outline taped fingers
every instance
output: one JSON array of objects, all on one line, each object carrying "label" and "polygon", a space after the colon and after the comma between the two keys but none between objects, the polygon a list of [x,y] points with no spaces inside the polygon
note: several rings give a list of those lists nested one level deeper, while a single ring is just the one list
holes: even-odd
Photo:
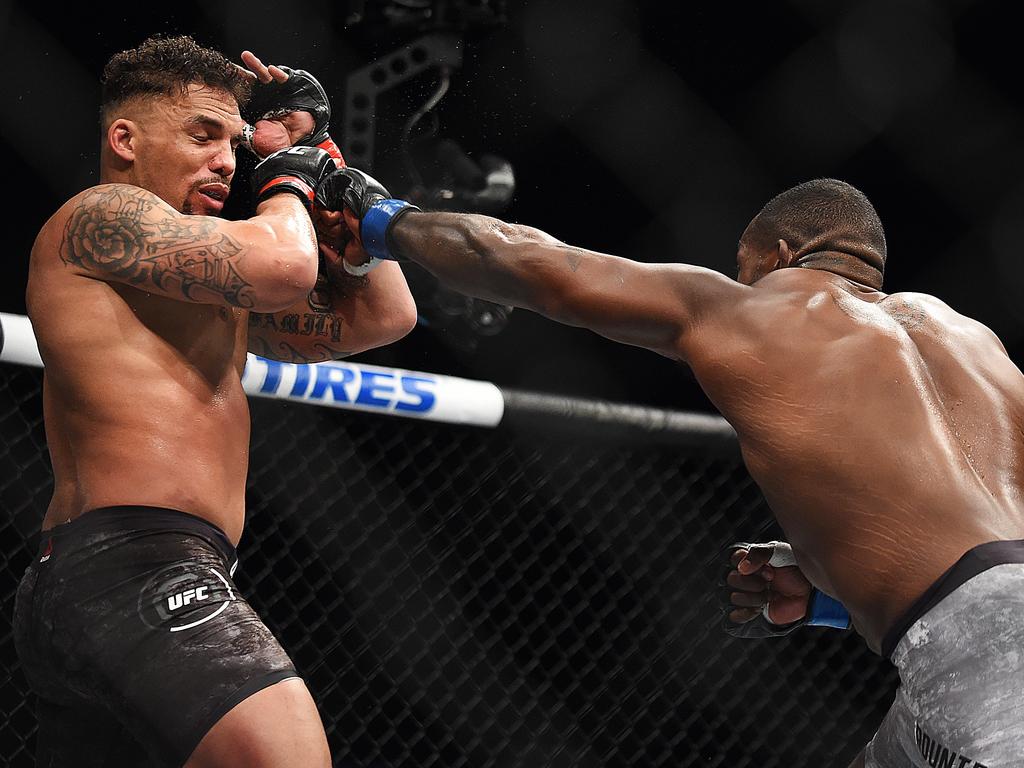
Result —
[{"label": "taped fingers", "polygon": [[726,578],[726,584],[734,589],[754,593],[765,593],[768,589],[770,585],[771,579],[762,574],[746,575],[740,574],[738,571],[734,570],[729,572]]}]

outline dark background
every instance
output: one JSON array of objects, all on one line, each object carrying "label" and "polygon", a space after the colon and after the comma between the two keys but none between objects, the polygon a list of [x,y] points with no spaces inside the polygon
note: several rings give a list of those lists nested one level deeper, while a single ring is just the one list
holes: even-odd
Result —
[{"label": "dark background", "polygon": [[[845,765],[870,736],[891,699],[895,674],[854,636],[808,630],[779,643],[732,642],[719,631],[711,593],[721,548],[738,537],[771,538],[769,513],[739,462],[654,444],[628,450],[613,440],[550,441],[503,426],[496,432],[257,402],[242,587],[283,640],[317,693],[336,753],[350,765]],[[888,289],[931,292],[994,328],[1019,364],[1024,348],[1018,239],[1024,210],[1017,24],[994,2],[721,4],[693,9],[681,3],[533,0],[507,4],[507,24],[467,30],[463,62],[438,110],[438,131],[473,155],[494,152],[515,165],[519,189],[505,218],[534,225],[574,244],[647,261],[687,261],[732,273],[736,240],[748,221],[771,195],[808,178],[833,175],[861,187],[877,205],[889,235]],[[337,128],[343,125],[346,75],[417,37],[416,29],[349,23],[350,2],[179,2],[168,11],[0,2],[0,148],[7,163],[7,262],[0,278],[0,311],[23,312],[27,257],[38,227],[65,199],[98,180],[98,75],[108,57],[154,33],[188,33],[236,58],[242,49],[317,73],[335,102]],[[490,380],[504,386],[699,410],[712,409],[684,367],[517,310],[506,330],[469,348],[453,334],[428,327],[360,360]],[[0,380],[0,507],[8,513],[0,532],[0,614],[6,617],[51,480],[44,447],[38,371],[16,369]],[[34,720],[5,626],[0,626],[0,761],[29,766]],[[380,101],[379,168],[395,166],[397,130],[426,98],[436,79],[429,73]],[[243,214],[252,159],[244,155],[230,213]],[[381,176],[396,191],[406,180]]]},{"label": "dark background", "polygon": [[[466,30],[463,62],[438,110],[437,134],[457,141],[472,157],[488,151],[508,159],[517,171],[517,193],[504,218],[537,226],[572,244],[646,261],[687,261],[733,274],[736,240],[748,221],[771,195],[808,178],[830,176],[849,181],[869,194],[887,227],[890,257],[886,289],[930,292],[995,329],[1019,365],[1024,353],[1022,275],[1017,246],[1024,223],[1018,28],[1002,4],[986,2],[909,2],[725,4],[696,8],[680,3],[597,0],[528,0],[506,4],[506,24]],[[247,47],[268,61],[303,67],[318,75],[335,104],[335,134],[343,124],[346,74],[417,37],[416,29],[384,25],[374,0],[367,1],[369,22],[350,24],[351,3],[299,0],[273,5],[235,0],[129,10],[80,6],[59,11],[47,3],[0,3],[0,54],[5,80],[0,108],[0,149],[7,165],[7,261],[0,279],[0,310],[23,313],[27,257],[37,229],[69,196],[98,180],[98,77],[106,58],[154,33],[187,33],[235,58]],[[712,409],[686,370],[658,357],[516,310],[507,329],[469,349],[438,329],[419,328],[399,344],[361,356],[364,361],[491,380],[504,386],[700,410]],[[379,104],[378,167],[395,158],[397,129],[427,97],[436,79],[431,72],[395,91]],[[252,159],[242,158],[231,215],[244,214]],[[399,191],[404,180],[381,178]]]}]

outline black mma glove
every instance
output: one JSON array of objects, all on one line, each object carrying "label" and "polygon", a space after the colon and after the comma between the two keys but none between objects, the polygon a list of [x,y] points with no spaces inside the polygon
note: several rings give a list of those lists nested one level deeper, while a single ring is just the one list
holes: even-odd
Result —
[{"label": "black mma glove", "polygon": [[253,171],[252,182],[256,205],[273,195],[283,192],[287,192],[297,195],[303,202],[307,210],[311,210],[317,187],[330,174],[336,171],[335,161],[328,152],[320,148],[307,146],[294,146],[273,153],[256,165]]},{"label": "black mma glove", "polygon": [[280,65],[275,65],[289,75],[285,82],[257,83],[253,88],[253,94],[246,108],[251,123],[264,119],[270,119],[292,112],[307,111],[314,117],[314,127],[311,134],[296,142],[295,146],[306,146],[319,147],[330,154],[339,168],[346,165],[338,146],[328,134],[331,106],[325,91],[316,78],[307,71]]},{"label": "black mma glove", "polygon": [[316,204],[323,209],[337,211],[346,208],[360,220],[358,239],[371,260],[400,260],[391,247],[389,239],[390,230],[396,220],[406,213],[421,209],[403,200],[392,199],[385,187],[364,172],[346,167],[335,171],[325,178],[316,189]]}]

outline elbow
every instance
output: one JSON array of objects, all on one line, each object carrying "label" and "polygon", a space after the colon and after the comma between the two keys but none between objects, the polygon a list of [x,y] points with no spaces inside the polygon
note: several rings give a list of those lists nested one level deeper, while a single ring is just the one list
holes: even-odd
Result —
[{"label": "elbow", "polygon": [[276,253],[268,256],[260,279],[254,286],[252,311],[270,313],[283,310],[305,299],[313,289],[317,280],[318,262],[315,250],[310,253],[299,247],[284,249],[278,249]]}]

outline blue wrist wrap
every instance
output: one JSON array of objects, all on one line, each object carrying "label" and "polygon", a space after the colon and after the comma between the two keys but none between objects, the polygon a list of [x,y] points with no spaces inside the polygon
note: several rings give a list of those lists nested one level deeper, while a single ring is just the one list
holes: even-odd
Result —
[{"label": "blue wrist wrap", "polygon": [[848,629],[850,625],[850,617],[844,606],[837,600],[815,589],[811,602],[809,616],[807,624],[813,626],[826,626],[841,629]]},{"label": "blue wrist wrap", "polygon": [[391,253],[387,241],[387,232],[395,216],[406,209],[419,210],[419,208],[403,200],[391,199],[382,199],[373,204],[367,211],[360,224],[360,236],[364,250],[372,257],[379,259],[397,261],[398,257]]}]

